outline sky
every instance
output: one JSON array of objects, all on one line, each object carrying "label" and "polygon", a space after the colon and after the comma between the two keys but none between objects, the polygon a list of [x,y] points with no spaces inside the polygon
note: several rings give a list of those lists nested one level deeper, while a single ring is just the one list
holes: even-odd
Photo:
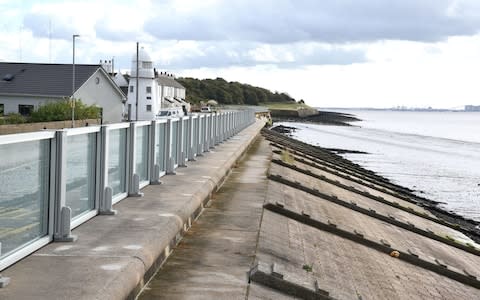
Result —
[{"label": "sky", "polygon": [[137,42],[149,52],[156,68],[182,77],[209,78],[221,77],[229,81],[237,81],[267,88],[273,91],[285,92],[298,100],[302,99],[309,105],[319,107],[366,107],[387,108],[399,106],[415,107],[460,108],[467,104],[480,105],[479,79],[480,67],[480,0],[193,0],[100,0],[90,1],[59,0],[23,1],[0,0],[0,61],[11,62],[72,63],[72,35],[77,33],[75,63],[96,64],[101,60],[115,60],[115,70],[129,71]]}]

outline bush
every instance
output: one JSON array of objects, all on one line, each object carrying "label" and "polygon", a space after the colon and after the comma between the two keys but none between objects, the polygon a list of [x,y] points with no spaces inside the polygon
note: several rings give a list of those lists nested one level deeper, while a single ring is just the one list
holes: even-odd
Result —
[{"label": "bush", "polygon": [[26,118],[23,116],[17,113],[11,113],[7,115],[4,120],[6,124],[22,124],[27,122]]},{"label": "bush", "polygon": [[[59,121],[70,120],[72,111],[71,102],[68,100],[63,100],[65,101],[52,102],[45,104],[41,106],[35,111],[31,114],[30,121],[33,122],[42,122]],[[95,106],[90,106],[86,105],[79,100],[75,100],[75,120],[91,119],[95,119],[100,117],[100,108]]]}]

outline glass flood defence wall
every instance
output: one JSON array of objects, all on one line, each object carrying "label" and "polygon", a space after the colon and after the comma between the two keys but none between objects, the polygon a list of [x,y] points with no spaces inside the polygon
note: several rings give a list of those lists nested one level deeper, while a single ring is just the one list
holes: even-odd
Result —
[{"label": "glass flood defence wall", "polygon": [[181,152],[182,153],[181,158],[182,159],[185,161],[181,163],[184,163],[187,158],[189,145],[190,145],[189,141],[188,126],[188,120],[187,118],[183,118],[182,120],[181,118],[182,126],[182,134],[183,140]]},{"label": "glass flood defence wall", "polygon": [[171,135],[171,145],[172,149],[171,154],[172,155],[175,166],[179,165],[178,164],[178,148],[179,150],[178,141],[178,131],[179,126],[178,119],[174,120],[172,120],[171,124],[172,128]]},{"label": "glass flood defence wall", "polygon": [[136,161],[135,171],[138,176],[139,174],[140,182],[148,182],[148,158],[149,132],[149,127],[145,125],[146,126],[140,126],[136,128],[135,154],[135,163]]},{"label": "glass flood defence wall", "polygon": [[114,198],[127,192],[126,178],[127,156],[127,128],[121,128],[117,129],[113,129],[109,131],[108,140],[108,161],[107,165],[108,171],[108,181],[107,185],[112,188],[112,193]]},{"label": "glass flood defence wall", "polygon": [[0,251],[0,260],[16,250],[34,242],[48,234],[48,216],[50,184],[51,158],[51,140],[53,133],[42,133],[37,135],[27,134],[17,135],[18,141],[27,136],[32,141],[22,141],[18,142],[8,141],[4,144],[0,143]]},{"label": "glass flood defence wall", "polygon": [[195,157],[197,154],[198,136],[198,116],[194,116],[192,119],[192,128],[193,126],[192,133],[192,143],[191,150],[193,153],[192,152],[192,157]]},{"label": "glass flood defence wall", "polygon": [[66,154],[66,206],[70,207],[72,211],[72,220],[94,209],[95,204],[96,160],[96,133],[87,133],[85,134],[73,135],[67,137]]},{"label": "glass flood defence wall", "polygon": [[129,196],[139,196],[139,189],[151,183],[158,183],[158,177],[175,170],[181,160],[193,157],[209,150],[208,141],[212,142],[213,132],[218,131],[218,143],[254,122],[255,116],[252,111],[235,111],[235,129],[228,131],[226,126],[219,126],[212,129],[226,113],[199,114],[188,117],[124,123],[21,134],[0,135],[0,272],[4,269],[53,240],[64,241],[71,240],[71,230],[99,213],[110,214],[114,211],[111,205]]},{"label": "glass flood defence wall", "polygon": [[166,170],[166,145],[167,129],[167,125],[166,121],[161,123],[157,123],[156,126],[155,150],[155,164],[158,165],[159,170],[160,174],[165,174]]}]

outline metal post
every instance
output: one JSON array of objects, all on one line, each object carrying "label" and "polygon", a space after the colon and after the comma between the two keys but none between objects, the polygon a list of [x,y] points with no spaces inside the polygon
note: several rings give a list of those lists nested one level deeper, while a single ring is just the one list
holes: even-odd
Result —
[{"label": "metal post", "polygon": [[189,140],[188,147],[188,161],[195,161],[196,152],[195,149],[195,139],[194,134],[195,136],[194,127],[195,129],[194,122],[196,122],[196,120],[192,117],[194,116],[189,116],[188,127],[188,142]]},{"label": "metal post", "polygon": [[56,175],[55,206],[54,237],[54,241],[65,242],[72,242],[78,238],[71,234],[71,208],[66,205],[66,154],[66,142],[67,138],[66,131],[62,130],[56,131],[56,163]]},{"label": "metal post", "polygon": [[136,46],[136,101],[135,105],[136,105],[135,109],[136,113],[136,119],[134,120],[138,121],[138,109],[139,91],[139,44],[137,41]]},{"label": "metal post", "polygon": [[172,135],[173,135],[173,127],[172,123],[173,123],[171,119],[167,119],[167,141],[166,158],[166,162],[167,166],[166,167],[166,174],[169,175],[176,175],[175,168],[175,163],[173,155],[172,143],[173,139]]},{"label": "metal post", "polygon": [[209,127],[210,125],[211,115],[209,114],[205,116],[204,137],[204,152],[210,152],[209,147],[210,149],[209,131]]},{"label": "metal post", "polygon": [[135,147],[136,141],[136,128],[135,123],[130,123],[130,135],[129,148],[130,146],[129,153],[129,172],[128,176],[129,183],[128,192],[128,196],[133,197],[143,197],[144,193],[140,192],[139,181],[139,176],[136,172],[136,151]]},{"label": "metal post", "polygon": [[157,146],[157,144],[160,144],[160,141],[157,140],[157,124],[155,120],[152,120],[151,123],[150,138],[151,142],[150,147],[150,166],[151,170],[150,183],[152,185],[157,185],[162,183],[159,178],[160,178],[160,168],[159,164],[155,162],[155,154]]},{"label": "metal post", "polygon": [[114,215],[118,212],[112,209],[112,202],[113,192],[112,188],[108,186],[108,163],[109,135],[109,131],[106,126],[102,126],[101,131],[101,156],[100,160],[101,162],[100,189],[100,196],[99,215]]},{"label": "metal post", "polygon": [[196,137],[195,139],[196,143],[195,147],[197,156],[203,156],[202,151],[203,153],[203,149],[201,145],[201,125],[202,127],[201,120],[201,116],[199,115],[196,120],[197,124],[196,131]]},{"label": "metal post", "polygon": [[211,115],[210,130],[208,132],[210,133],[208,134],[210,137],[210,148],[215,148],[215,129],[216,119],[213,114],[209,114]]},{"label": "metal post", "polygon": [[185,135],[187,134],[186,123],[182,116],[179,120],[178,122],[179,126],[178,125],[177,140],[178,147],[177,148],[178,166],[181,167],[187,167],[186,162],[186,147],[187,147],[184,142],[185,140]]},{"label": "metal post", "polygon": [[71,98],[72,118],[72,128],[75,127],[74,115],[76,114],[74,112],[75,108],[75,101],[74,97],[75,89],[75,38],[80,36],[77,34],[73,34],[75,35],[72,35],[73,46],[72,63],[72,94]]}]

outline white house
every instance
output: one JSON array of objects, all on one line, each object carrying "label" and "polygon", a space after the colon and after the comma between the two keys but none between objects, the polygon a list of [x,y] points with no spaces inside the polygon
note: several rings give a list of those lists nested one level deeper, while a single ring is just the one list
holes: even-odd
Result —
[{"label": "white house", "polygon": [[165,72],[161,72],[157,77],[157,82],[160,87],[161,93],[162,107],[181,107],[188,111],[190,110],[190,104],[185,101],[186,89],[179,82],[175,80],[174,76]]},{"label": "white house", "polygon": [[79,99],[87,105],[95,105],[102,108],[102,118],[105,123],[119,122],[123,119],[125,96],[108,74],[100,65],[75,64],[75,86],[73,86],[73,71],[72,64],[13,63],[0,62],[0,114],[19,113],[23,115],[28,115],[42,104],[53,101],[58,101],[72,98]]}]

